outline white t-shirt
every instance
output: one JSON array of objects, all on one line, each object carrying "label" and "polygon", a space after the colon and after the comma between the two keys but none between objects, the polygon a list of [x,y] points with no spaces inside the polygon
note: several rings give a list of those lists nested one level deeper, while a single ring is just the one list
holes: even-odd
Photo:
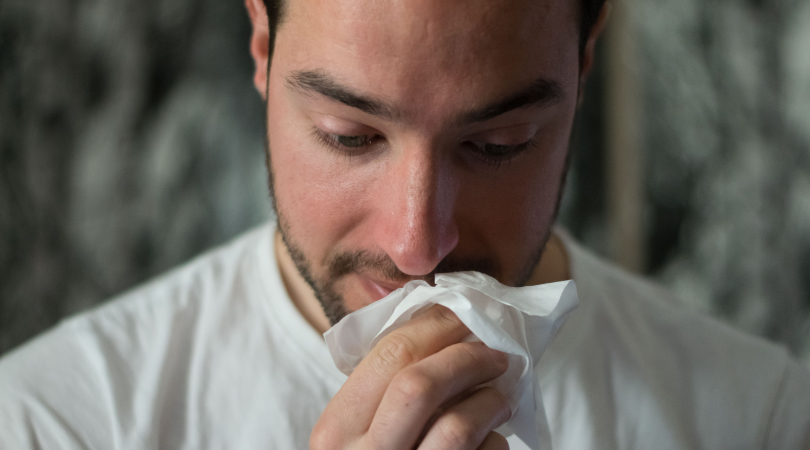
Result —
[{"label": "white t-shirt", "polygon": [[[99,308],[66,321],[0,360],[0,449],[307,449],[311,429],[325,406],[346,379],[333,365],[323,341],[293,306],[283,286],[273,253],[273,227],[267,224]],[[810,449],[810,375],[781,349],[680,308],[666,291],[605,264],[565,237],[573,276],[579,289],[580,307],[574,311],[538,364],[537,372],[555,449]]]}]

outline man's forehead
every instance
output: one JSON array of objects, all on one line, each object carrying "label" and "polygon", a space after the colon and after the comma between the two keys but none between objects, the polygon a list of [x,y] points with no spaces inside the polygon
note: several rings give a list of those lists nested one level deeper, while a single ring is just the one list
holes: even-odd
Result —
[{"label": "man's forehead", "polygon": [[574,9],[568,0],[291,0],[285,21],[279,31],[276,51],[285,61],[277,67],[286,79],[301,71],[322,70],[355,91],[398,104],[406,114],[427,121],[448,120],[449,116],[512,94],[542,78],[553,81],[575,98],[578,76],[578,35]]},{"label": "man's forehead", "polygon": [[[288,10],[300,6],[309,11],[322,11],[335,18],[352,18],[358,21],[384,18],[394,15],[397,20],[404,21],[416,20],[421,22],[436,20],[445,21],[456,18],[468,21],[480,17],[492,17],[515,11],[543,10],[550,7],[556,0],[288,0]],[[562,4],[568,0],[561,0]]]},{"label": "man's forehead", "polygon": [[437,56],[448,58],[460,57],[485,48],[502,48],[537,39],[545,30],[556,29],[561,22],[566,24],[571,37],[577,37],[577,11],[572,0],[288,0],[287,15],[289,20],[335,42],[361,55],[370,56],[380,52],[397,55],[401,58],[422,59],[433,59]]}]

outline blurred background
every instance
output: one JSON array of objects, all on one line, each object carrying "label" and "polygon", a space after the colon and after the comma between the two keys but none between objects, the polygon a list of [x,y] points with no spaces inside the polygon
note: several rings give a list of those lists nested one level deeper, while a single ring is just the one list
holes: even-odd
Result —
[{"label": "blurred background", "polygon": [[[71,314],[93,306],[270,218],[263,150],[263,106],[251,83],[252,62],[247,51],[250,26],[241,0],[1,0],[0,5],[0,355]],[[608,33],[598,46],[598,64],[588,84],[572,143],[574,157],[560,220],[578,239],[603,256],[672,288],[687,306],[715,316],[733,326],[783,344],[810,366],[810,25],[810,2],[799,0],[626,0],[615,4]]]}]

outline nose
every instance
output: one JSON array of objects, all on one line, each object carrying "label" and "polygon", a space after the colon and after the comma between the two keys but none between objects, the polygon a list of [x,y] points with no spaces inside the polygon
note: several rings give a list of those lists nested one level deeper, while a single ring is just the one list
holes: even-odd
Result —
[{"label": "nose", "polygon": [[453,176],[451,164],[448,157],[442,155],[429,145],[421,144],[404,150],[388,167],[379,192],[379,221],[375,227],[376,242],[388,255],[402,272],[408,275],[417,276],[425,275],[433,271],[442,259],[456,247],[459,239],[458,228],[454,218],[455,203],[457,196],[457,182]]}]

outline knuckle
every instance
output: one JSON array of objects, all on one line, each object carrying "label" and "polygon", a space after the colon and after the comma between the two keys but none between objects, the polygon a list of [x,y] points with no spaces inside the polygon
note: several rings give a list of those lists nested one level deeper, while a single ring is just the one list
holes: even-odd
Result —
[{"label": "knuckle", "polygon": [[391,382],[390,387],[401,402],[407,403],[422,402],[431,397],[436,387],[436,382],[422,371],[415,369],[405,370],[397,374]]},{"label": "knuckle", "polygon": [[480,362],[486,360],[489,354],[490,350],[483,342],[463,342],[455,345],[462,350],[470,357]]},{"label": "knuckle", "polygon": [[482,367],[486,367],[492,370],[495,375],[499,376],[506,372],[509,364],[507,354],[490,348],[480,342],[472,342],[466,343],[455,344],[466,353],[467,357],[471,358],[476,366]]},{"label": "knuckle", "polygon": [[442,444],[442,448],[461,448],[466,447],[471,443],[473,443],[480,439],[481,432],[472,422],[457,414],[451,413],[446,413],[435,426],[439,428],[437,429]]},{"label": "knuckle", "polygon": [[435,305],[429,309],[432,316],[443,325],[449,328],[456,328],[464,326],[463,322],[459,319],[457,315],[448,308],[441,305]]},{"label": "knuckle", "polygon": [[377,347],[377,354],[380,365],[387,368],[392,367],[396,368],[406,366],[414,362],[418,359],[418,351],[417,346],[413,339],[402,333],[395,332],[381,340]]}]

